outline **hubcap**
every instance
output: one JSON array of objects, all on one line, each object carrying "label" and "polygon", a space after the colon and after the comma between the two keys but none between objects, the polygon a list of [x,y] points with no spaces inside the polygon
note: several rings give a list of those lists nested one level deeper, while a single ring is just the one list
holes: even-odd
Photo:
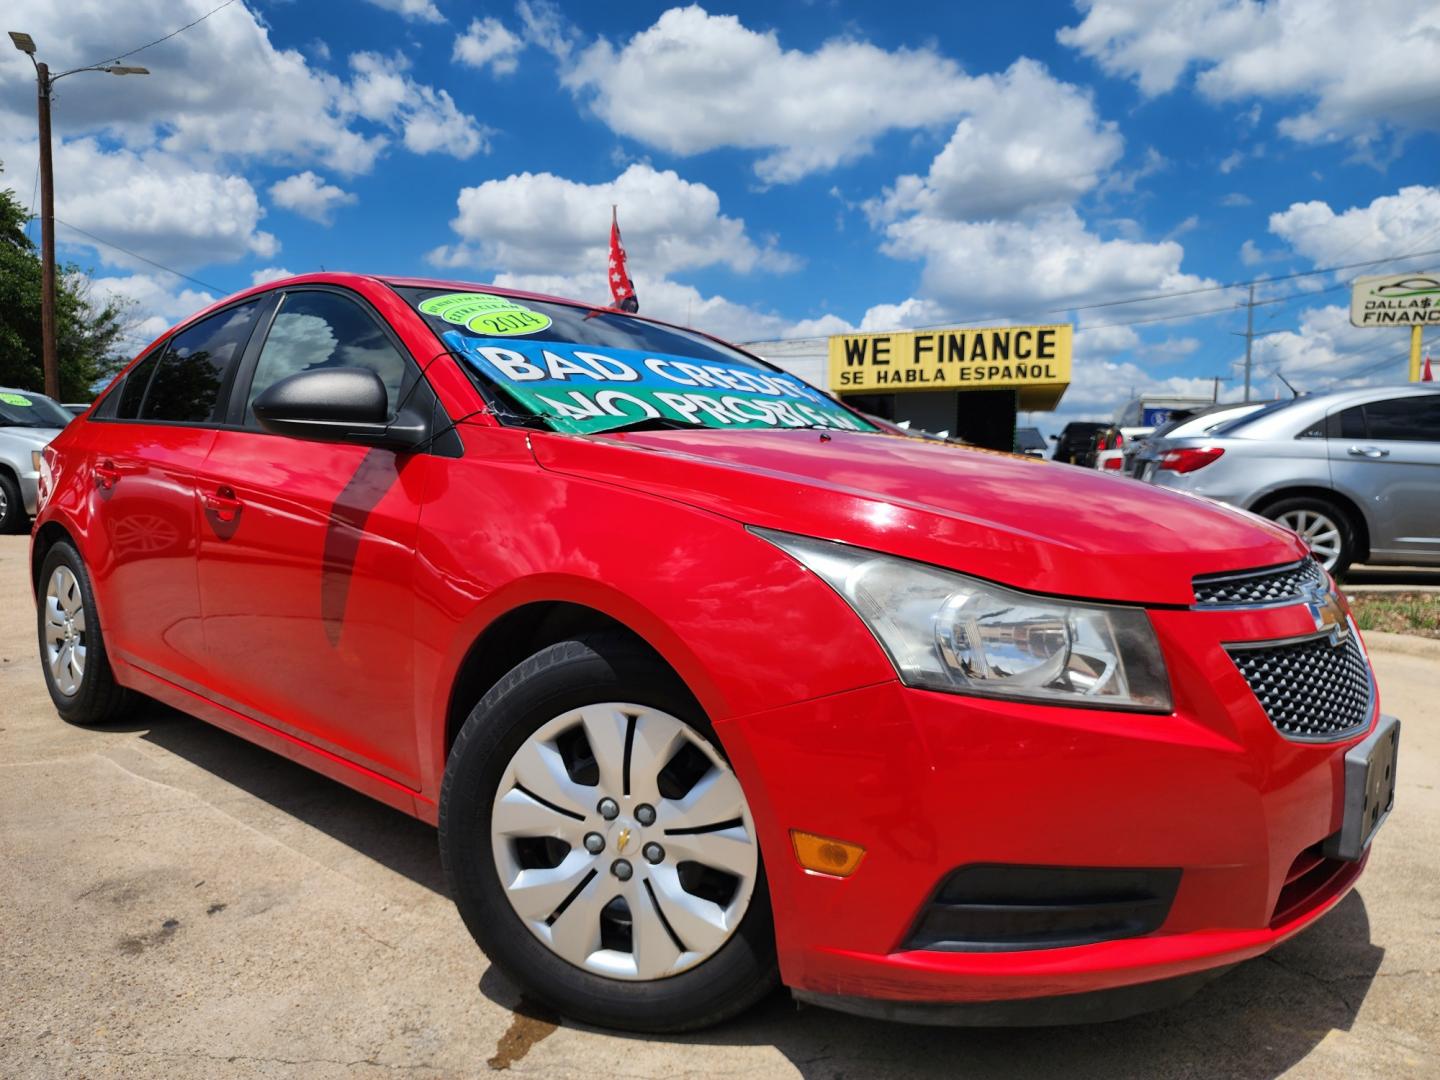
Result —
[{"label": "hubcap", "polygon": [[78,579],[69,566],[56,566],[47,585],[43,611],[46,661],[53,684],[62,695],[71,696],[78,692],[84,677],[87,648],[86,620]]},{"label": "hubcap", "polygon": [[1315,558],[1320,561],[1326,570],[1332,570],[1340,557],[1342,546],[1342,537],[1339,525],[1326,514],[1311,510],[1293,510],[1282,514],[1274,520],[1293,530],[1306,542]]},{"label": "hubcap", "polygon": [[497,872],[512,907],[533,935],[568,963],[597,974],[626,980],[653,980],[677,974],[705,961],[727,941],[748,910],[759,869],[753,822],[737,778],[712,746],[681,720],[647,706],[606,702],[571,711],[546,723],[519,748],[503,775],[492,809],[492,844]]}]

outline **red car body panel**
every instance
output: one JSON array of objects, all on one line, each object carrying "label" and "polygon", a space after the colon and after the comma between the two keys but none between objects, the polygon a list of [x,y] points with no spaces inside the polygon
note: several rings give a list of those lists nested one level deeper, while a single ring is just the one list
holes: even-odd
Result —
[{"label": "red car body panel", "polygon": [[[1255,955],[1329,910],[1363,865],[1351,864],[1306,906],[1275,914],[1281,891],[1301,855],[1340,826],[1343,753],[1359,739],[1311,745],[1281,738],[1221,645],[1312,633],[1303,606],[1236,612],[1189,611],[1193,575],[1287,563],[1306,553],[1295,535],[1243,514],[1119,478],[1043,462],[889,436],[806,431],[653,432],[578,437],[502,426],[411,306],[379,279],[327,273],[286,282],[340,285],[365,298],[403,341],[458,427],[464,455],[452,458],[305,442],[252,431],[76,420],[50,446],[53,485],[36,530],[64,529],[86,559],[119,680],[431,822],[436,820],[454,686],[473,647],[500,618],[531,603],[562,602],[599,611],[635,631],[677,671],[705,709],[744,787],[758,831],[774,906],[782,975],[789,985],[818,992],[917,1001],[991,1000],[1095,990],[1202,970]],[[746,524],[847,542],[1041,593],[1147,605],[1169,669],[1175,711],[1163,716],[942,694],[903,687],[875,638],[834,591]],[[900,948],[921,907],[949,869],[976,862],[1183,868],[1182,883],[1164,926],[1145,937],[1021,953],[924,952]],[[793,828],[865,846],[861,869],[845,880],[804,871],[789,848]],[[130,506],[158,522],[139,539]]]}]

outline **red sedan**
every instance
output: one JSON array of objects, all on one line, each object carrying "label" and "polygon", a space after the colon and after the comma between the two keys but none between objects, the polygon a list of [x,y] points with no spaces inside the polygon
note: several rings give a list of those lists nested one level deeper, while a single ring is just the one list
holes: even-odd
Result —
[{"label": "red sedan", "polygon": [[481,948],[524,990],[580,1021],[653,1032],[689,1029],[736,1015],[781,981],[803,1000],[861,1013],[934,1022],[1062,1021],[1120,1016],[1181,999],[1221,969],[1261,953],[1320,917],[1352,887],[1393,798],[1398,723],[1380,714],[1370,663],[1344,601],[1295,535],[1245,513],[1099,474],[882,431],[832,398],[737,348],[697,332],[586,305],[465,284],[323,273],[265,285],[222,301],[158,339],[45,451],[32,561],[43,672],[60,716],[77,724],[112,721],[141,695],[173,705],[437,825],[452,895]]}]

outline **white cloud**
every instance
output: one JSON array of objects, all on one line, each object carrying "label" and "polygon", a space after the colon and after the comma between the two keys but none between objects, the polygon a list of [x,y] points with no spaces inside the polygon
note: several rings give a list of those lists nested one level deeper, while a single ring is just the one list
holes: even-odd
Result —
[{"label": "white cloud", "polygon": [[1253,199],[1249,196],[1240,192],[1231,192],[1222,197],[1220,201],[1220,205],[1233,208],[1249,206],[1253,204]]},{"label": "white cloud", "polygon": [[1292,204],[1287,210],[1270,215],[1269,230],[1290,245],[1293,250],[1318,265],[1352,263],[1436,247],[1440,226],[1440,188],[1415,185],[1402,188],[1395,194],[1377,198],[1366,207],[1352,207],[1337,214],[1327,203],[1318,200]]},{"label": "white cloud", "polygon": [[692,155],[727,145],[766,152],[755,167],[762,180],[783,184],[868,153],[875,139],[890,130],[915,130],[955,119],[978,89],[953,61],[928,48],[887,50],[862,41],[835,37],[812,52],[783,49],[776,33],[751,31],[734,16],[712,16],[699,6],[669,9],[651,26],[618,47],[603,39],[586,48],[562,78],[566,86],[590,100],[597,115],[618,133],[677,155]]},{"label": "white cloud", "polygon": [[[1173,240],[1150,243],[1126,239],[1103,239],[1091,232],[1072,208],[1050,211],[1026,221],[957,221],[918,215],[886,225],[883,251],[894,258],[923,260],[922,293],[949,317],[1012,319],[1055,317],[1055,310],[1096,300],[1191,289],[1212,283],[1182,270],[1183,246]],[[1204,309],[1207,304],[1201,296],[1146,304],[1145,316]]]},{"label": "white cloud", "polygon": [[418,83],[406,74],[410,62],[398,55],[387,58],[374,53],[361,52],[351,56],[350,64],[355,74],[342,100],[358,115],[401,132],[405,147],[417,154],[443,152],[462,160],[489,149],[488,136],[494,132],[458,109],[449,93]]},{"label": "white cloud", "polygon": [[126,276],[108,276],[93,278],[90,283],[92,299],[102,303],[111,298],[119,300],[129,307],[130,324],[127,329],[126,340],[131,352],[136,352],[177,323],[215,302],[217,298],[207,291],[195,289],[170,276],[151,273],[136,273]]},{"label": "white cloud", "polygon": [[1408,376],[1408,331],[1403,328],[1388,329],[1356,328],[1350,325],[1348,306],[1329,305],[1305,310],[1300,317],[1298,330],[1271,334],[1257,340],[1256,381],[1266,378],[1277,368],[1300,389],[1314,391],[1342,388],[1346,386],[1403,382]]},{"label": "white cloud", "polygon": [[1120,158],[1124,144],[1113,123],[1099,121],[1089,94],[1055,79],[1037,61],[1021,58],[1002,75],[972,78],[963,94],[967,116],[959,122],[946,146],[933,161],[927,176],[902,175],[881,199],[866,205],[873,219],[890,220],[904,212],[972,219],[1010,216],[1028,208],[1068,204],[1099,184],[1106,170]]},{"label": "white cloud", "polygon": [[1300,97],[1311,102],[1309,109],[1279,120],[1279,131],[1301,142],[1324,142],[1350,137],[1362,145],[1377,139],[1386,128],[1440,130],[1440,66],[1434,62],[1440,35],[1440,7],[1411,0],[1370,0],[1362,6],[1346,0],[1273,0],[1265,5],[1244,0],[1195,0],[1179,5],[1160,5],[1148,0],[1077,0],[1084,17],[1078,25],[1060,30],[1058,39],[1094,59],[1110,74],[1134,78],[1145,95],[1152,96],[1172,90],[1191,67],[1197,68],[1196,86],[1213,101],[1239,101],[1254,97],[1284,101]]},{"label": "white cloud", "polygon": [[631,273],[644,296],[644,282],[682,270],[720,264],[742,273],[753,269],[786,270],[796,265],[792,256],[750,240],[743,221],[722,215],[718,195],[706,185],[683,180],[674,172],[636,163],[608,183],[586,184],[548,173],[523,173],[461,189],[457,200],[458,214],[450,223],[463,244],[432,252],[432,260],[440,265],[482,265],[514,273],[571,275],[603,270],[607,262],[611,205],[617,205]]},{"label": "white cloud", "polygon": [[[54,116],[58,136],[103,133],[137,149],[158,146],[174,153],[230,159],[261,157],[268,163],[317,164],[346,175],[367,172],[395,134],[415,153],[445,149],[463,159],[485,148],[484,129],[457,109],[447,93],[398,74],[405,64],[363,53],[351,58],[352,72],[348,80],[312,66],[299,50],[275,48],[265,27],[245,4],[233,4],[141,57],[153,71],[152,77],[115,80],[103,75],[78,75],[68,80]],[[170,26],[183,16],[198,17],[214,6],[207,0],[129,0],[122,5],[105,0],[70,0],[62,6],[46,0],[11,0],[14,25],[26,25],[55,69],[91,64],[121,42],[150,40],[157,27]],[[27,58],[13,50],[0,51],[0,111],[33,123],[33,77]],[[400,96],[381,111],[374,108],[376,82],[393,75]]]},{"label": "white cloud", "polygon": [[[113,247],[95,243],[78,229],[162,263],[183,268],[236,261],[249,256],[272,257],[280,247],[275,237],[257,227],[265,213],[251,184],[242,176],[188,164],[182,157],[160,151],[107,150],[94,138],[80,138],[54,145],[56,197],[57,239],[66,244],[93,247],[99,259],[111,266],[139,267],[139,263]],[[36,150],[33,142],[13,144],[3,157],[8,176],[33,175]]]},{"label": "white cloud", "polygon": [[251,273],[251,281],[252,287],[294,276],[293,272],[285,268],[272,266],[256,270]]},{"label": "white cloud", "polygon": [[373,5],[401,15],[407,19],[420,22],[435,23],[444,23],[445,19],[432,0],[368,0]]},{"label": "white cloud", "polygon": [[517,14],[521,20],[525,40],[548,52],[561,62],[568,61],[579,39],[579,34],[566,18],[555,3],[550,0],[518,0],[516,7]]},{"label": "white cloud", "polygon": [[517,55],[525,48],[525,42],[509,30],[496,18],[473,19],[465,33],[455,39],[452,60],[477,69],[489,67],[494,75],[512,74],[518,66]]},{"label": "white cloud", "polygon": [[333,220],[334,211],[340,206],[357,203],[357,197],[335,185],[327,184],[313,171],[307,170],[277,182],[270,187],[269,192],[274,203],[319,223],[329,225]]}]

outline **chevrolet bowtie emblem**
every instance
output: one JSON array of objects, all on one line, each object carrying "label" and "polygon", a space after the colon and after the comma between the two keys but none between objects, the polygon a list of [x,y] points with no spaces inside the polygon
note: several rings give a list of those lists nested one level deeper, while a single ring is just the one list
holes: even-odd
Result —
[{"label": "chevrolet bowtie emblem", "polygon": [[631,836],[631,830],[627,827],[620,830],[617,837],[617,852],[624,853]]},{"label": "chevrolet bowtie emblem", "polygon": [[1329,632],[1332,641],[1337,643],[1345,639],[1349,632],[1348,622],[1338,596],[1333,590],[1327,590],[1324,594],[1312,597],[1306,605],[1314,620],[1317,632]]}]

